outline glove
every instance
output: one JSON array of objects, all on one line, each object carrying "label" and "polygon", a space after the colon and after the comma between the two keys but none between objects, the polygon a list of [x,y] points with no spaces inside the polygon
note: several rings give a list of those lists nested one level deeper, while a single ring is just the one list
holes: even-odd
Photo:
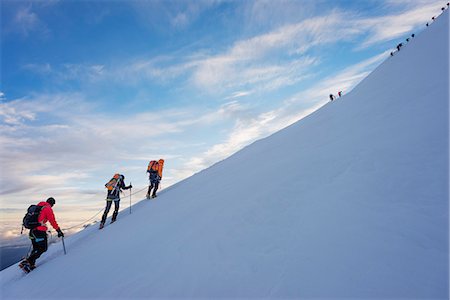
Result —
[{"label": "glove", "polygon": [[129,188],[132,188],[132,185],[130,183]]},{"label": "glove", "polygon": [[58,229],[57,231],[58,235],[58,237],[64,237],[64,235],[62,231],[60,230],[62,229]]}]

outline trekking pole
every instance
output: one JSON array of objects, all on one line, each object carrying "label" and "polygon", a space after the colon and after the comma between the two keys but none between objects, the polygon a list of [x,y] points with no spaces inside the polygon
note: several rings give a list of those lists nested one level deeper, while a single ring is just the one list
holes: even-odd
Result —
[{"label": "trekking pole", "polygon": [[[129,205],[130,215],[131,213],[131,200],[132,188],[130,188],[130,207]],[[131,186],[131,182],[130,180],[130,184]]]},{"label": "trekking pole", "polygon": [[66,254],[66,249],[64,239],[64,237],[62,237],[62,241],[64,253],[66,256],[67,252]]}]

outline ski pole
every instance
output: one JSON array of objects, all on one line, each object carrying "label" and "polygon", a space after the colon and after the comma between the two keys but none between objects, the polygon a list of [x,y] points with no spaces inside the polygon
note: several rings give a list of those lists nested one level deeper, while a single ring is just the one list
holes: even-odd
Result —
[{"label": "ski pole", "polygon": [[[132,188],[130,188],[130,205],[129,207],[130,211],[130,215],[131,213],[131,200]],[[131,186],[131,182],[130,180],[130,184]]]},{"label": "ski pole", "polygon": [[62,237],[62,241],[64,253],[66,256],[67,252],[66,254],[66,249],[64,239],[64,237]]}]

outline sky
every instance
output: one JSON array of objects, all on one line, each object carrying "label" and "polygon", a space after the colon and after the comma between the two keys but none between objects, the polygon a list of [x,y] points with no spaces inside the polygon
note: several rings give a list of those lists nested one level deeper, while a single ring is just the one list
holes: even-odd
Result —
[{"label": "sky", "polygon": [[[347,93],[385,59],[398,43],[403,41],[413,33],[419,34],[432,17],[439,14],[446,1],[421,0],[333,1],[219,1],[18,1],[2,0],[1,5],[0,163],[1,168],[0,211],[3,230],[0,241],[16,238],[20,230],[21,219],[28,206],[52,196],[56,198],[55,212],[61,226],[66,228],[90,218],[104,207],[105,183],[117,172],[125,175],[125,182],[133,184],[132,192],[140,191],[131,201],[141,200],[148,182],[146,168],[149,160],[165,158],[165,167],[162,183],[164,189],[227,157],[240,149],[297,121],[328,102],[330,93]],[[125,192],[122,207],[130,200]]]}]

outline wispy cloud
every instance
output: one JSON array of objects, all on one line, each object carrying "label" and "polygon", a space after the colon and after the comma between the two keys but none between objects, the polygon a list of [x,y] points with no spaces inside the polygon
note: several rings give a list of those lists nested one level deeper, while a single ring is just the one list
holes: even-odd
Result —
[{"label": "wispy cloud", "polygon": [[40,21],[36,13],[32,12],[31,10],[31,6],[29,7],[25,7],[20,9],[17,13],[14,20],[18,30],[25,36],[28,36],[29,33],[33,31],[39,26],[40,26]]},{"label": "wispy cloud", "polygon": [[[312,50],[318,47],[349,41],[356,42],[355,50],[360,50],[372,45],[401,37],[430,18],[431,14],[440,11],[435,2],[420,5],[410,3],[407,11],[380,17],[375,16],[363,17],[354,12],[335,9],[318,16],[306,18],[296,23],[284,24],[268,32],[234,42],[224,51],[213,54],[207,49],[193,53],[169,54],[126,61],[122,64],[109,65],[95,64],[63,64],[59,66],[52,66],[48,64],[26,64],[25,69],[44,75],[51,73],[55,80],[83,80],[89,83],[96,80],[113,81],[123,84],[137,84],[148,80],[160,84],[167,84],[173,80],[185,80],[186,85],[196,87],[200,90],[220,94],[230,90],[270,91],[296,84],[312,76],[312,67],[319,65],[322,59],[320,53]],[[193,17],[218,3],[207,2],[195,3],[188,1],[182,8],[170,10],[170,14],[186,11]],[[161,1],[151,5],[164,5]],[[233,95],[224,95],[229,98]]]},{"label": "wispy cloud", "polygon": [[186,1],[173,1],[156,0],[152,1],[133,1],[129,4],[134,8],[142,23],[150,25],[157,28],[162,31],[168,30],[168,28],[180,30],[185,30],[203,14],[208,12],[206,11],[224,1],[220,0],[208,0]]},{"label": "wispy cloud", "polygon": [[32,4],[27,6],[23,6],[18,9],[11,24],[6,25],[8,26],[7,31],[12,32],[18,33],[24,37],[28,37],[32,34],[36,34],[37,33],[43,37],[47,37],[50,33],[50,32],[47,26],[41,19],[38,14],[34,11]]},{"label": "wispy cloud", "polygon": [[361,45],[361,49],[374,44],[391,40],[401,37],[403,37],[408,34],[415,28],[420,25],[424,26],[426,22],[431,21],[431,17],[440,12],[440,5],[443,1],[418,1],[405,1],[405,4],[415,5],[413,9],[407,10],[402,13],[379,17],[375,17],[357,20],[356,19],[353,25],[364,29],[369,32],[368,36]]},{"label": "wispy cloud", "polygon": [[[316,63],[318,58],[309,56],[298,57],[298,55],[320,44],[337,43],[336,36],[347,40],[359,33],[351,28],[343,26],[342,14],[337,11],[325,17],[315,17],[296,24],[287,25],[265,34],[259,35],[249,39],[238,41],[225,53],[208,57],[199,62],[192,76],[195,84],[203,88],[216,90],[221,87],[232,88],[256,83],[266,88],[271,86],[273,88],[298,82],[303,77],[298,75],[306,73],[307,68]],[[272,83],[281,77],[283,80],[278,80],[278,84]],[[274,58],[276,56],[278,63]]]},{"label": "wispy cloud", "polygon": [[33,63],[22,65],[22,69],[47,78],[47,80],[50,75],[54,82],[63,82],[76,80],[77,81],[83,81],[90,82],[98,80],[105,80],[109,79],[111,74],[107,73],[109,72],[104,65],[96,64],[78,64],[66,63],[54,66],[49,63],[43,63],[39,64]]},{"label": "wispy cloud", "polygon": [[[332,74],[315,85],[283,101],[281,106],[276,109],[264,112],[254,117],[248,114],[246,118],[242,118],[237,121],[224,142],[212,146],[200,156],[196,156],[190,159],[179,172],[186,175],[192,175],[195,170],[197,171],[223,159],[241,149],[245,146],[256,140],[267,136],[301,119],[316,110],[327,102],[329,93],[341,90],[348,92],[367,75],[374,67],[382,62],[387,56],[387,52],[385,52],[348,67],[337,74]],[[232,102],[232,105],[237,105],[237,103]],[[305,103],[311,103],[306,106]]]},{"label": "wispy cloud", "polygon": [[240,91],[236,92],[232,93],[233,94],[225,98],[226,100],[238,98],[247,96],[252,94],[254,92],[252,91]]},{"label": "wispy cloud", "polygon": [[[436,9],[436,5],[429,4],[425,7],[417,7],[412,10],[400,14],[380,17],[361,17],[354,13],[335,10],[324,16],[309,18],[298,23],[288,24],[264,34],[255,36],[251,38],[237,41],[225,52],[204,57],[198,57],[194,60],[166,68],[150,69],[154,77],[164,74],[170,74],[178,76],[188,71],[192,73],[191,78],[195,85],[202,89],[217,91],[224,89],[233,89],[258,84],[260,89],[274,89],[296,83],[304,79],[310,67],[320,62],[320,57],[303,55],[314,47],[346,41],[354,41],[361,39],[355,50],[397,38],[409,32],[427,19]],[[271,57],[276,57],[278,61],[274,61]]]},{"label": "wispy cloud", "polygon": [[[73,181],[91,180],[97,170],[107,168],[112,172],[124,165],[130,172],[138,166],[142,170],[146,169],[142,160],[147,161],[152,154],[167,158],[174,157],[170,152],[188,146],[191,141],[184,141],[183,133],[193,130],[199,130],[227,119],[233,119],[245,112],[245,108],[235,102],[231,102],[216,110],[203,110],[196,113],[186,111],[168,110],[156,112],[137,113],[120,120],[108,113],[99,113],[94,106],[89,104],[89,100],[78,94],[61,94],[57,95],[38,95],[32,99],[20,99],[0,104],[0,141],[2,145],[0,163],[2,167],[1,181],[5,184],[0,194],[8,194],[26,190],[34,190],[42,188],[53,189],[63,186],[70,186]],[[172,176],[173,182],[182,179],[178,176]],[[74,106],[78,109],[75,113]]]},{"label": "wispy cloud", "polygon": [[21,124],[27,120],[34,120],[35,118],[35,113],[31,111],[23,110],[17,108],[13,105],[8,104],[0,103],[0,117],[5,124],[10,125],[17,125]]},{"label": "wispy cloud", "polygon": [[200,51],[196,54],[190,53],[181,57],[174,55],[160,56],[148,59],[141,59],[111,66],[78,64],[65,64],[58,66],[52,66],[48,64],[28,64],[23,67],[28,70],[47,75],[52,72],[54,78],[60,80],[67,80],[79,78],[85,79],[113,80],[123,83],[129,82],[133,84],[149,80],[162,83],[178,78],[185,77],[201,90],[214,91],[221,94],[226,89],[241,89],[253,84],[253,90],[271,90],[297,83],[307,77],[307,68],[318,63],[319,57],[301,55],[313,47],[323,44],[338,42],[337,37],[341,40],[349,40],[361,33],[348,26],[343,26],[345,18],[342,12],[334,11],[330,15],[311,18],[298,23],[286,25],[267,33],[234,42],[225,52],[211,55],[206,51]]}]

